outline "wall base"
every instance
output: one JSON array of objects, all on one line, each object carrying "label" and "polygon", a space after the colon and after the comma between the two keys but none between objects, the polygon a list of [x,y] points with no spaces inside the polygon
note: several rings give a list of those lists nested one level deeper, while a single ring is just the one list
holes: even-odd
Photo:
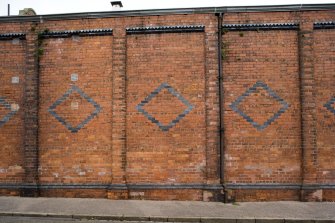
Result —
[{"label": "wall base", "polygon": [[300,190],[296,189],[228,189],[226,190],[227,196],[227,200],[229,203],[232,202],[243,202],[264,201],[299,201],[300,199]]},{"label": "wall base", "polygon": [[20,190],[18,189],[0,189],[0,196],[20,196]]},{"label": "wall base", "polygon": [[225,191],[217,189],[134,189],[117,189],[95,188],[86,188],[82,189],[76,188],[40,188],[39,190],[30,188],[8,189],[1,188],[0,191],[0,196],[44,197],[55,197],[78,198],[105,198],[113,200],[158,200],[201,201],[224,202],[226,197],[226,202],[230,203],[237,202],[251,202],[274,201],[305,201],[316,202],[318,201],[335,202],[335,189],[306,189],[302,190],[298,189],[226,189]]},{"label": "wall base", "polygon": [[107,191],[104,189],[41,189],[40,192],[40,196],[43,197],[57,197],[76,198],[107,198]]},{"label": "wall base", "polygon": [[302,201],[315,202],[321,201],[334,202],[335,200],[335,189],[303,189],[301,192],[301,199]]},{"label": "wall base", "polygon": [[20,196],[25,197],[39,197],[39,189],[35,188],[22,188],[20,191]]}]

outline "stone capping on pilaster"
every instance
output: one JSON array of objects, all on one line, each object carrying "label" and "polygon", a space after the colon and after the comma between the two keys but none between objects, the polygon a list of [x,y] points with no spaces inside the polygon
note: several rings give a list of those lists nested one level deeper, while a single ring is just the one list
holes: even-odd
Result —
[{"label": "stone capping on pilaster", "polygon": [[55,31],[49,31],[47,30],[41,33],[40,34],[39,36],[43,38],[66,38],[70,37],[74,35],[81,36],[98,36],[113,35],[113,29],[90,29],[86,30],[73,30]]},{"label": "stone capping on pilaster", "polygon": [[5,40],[20,39],[26,39],[26,34],[24,33],[5,33],[1,34],[0,32],[0,40]]},{"label": "stone capping on pilaster", "polygon": [[225,30],[230,31],[261,31],[280,30],[298,30],[299,28],[299,24],[293,23],[264,23],[262,24],[225,24],[221,27]]},{"label": "stone capping on pilaster", "polygon": [[171,33],[180,33],[199,32],[204,32],[205,30],[205,26],[203,25],[189,25],[183,26],[185,25],[181,25],[179,26],[160,26],[136,27],[132,27],[126,28],[126,33],[127,35],[138,34],[152,34]]},{"label": "stone capping on pilaster", "polygon": [[326,22],[315,22],[314,25],[314,29],[334,29],[335,27],[335,21],[328,21]]}]

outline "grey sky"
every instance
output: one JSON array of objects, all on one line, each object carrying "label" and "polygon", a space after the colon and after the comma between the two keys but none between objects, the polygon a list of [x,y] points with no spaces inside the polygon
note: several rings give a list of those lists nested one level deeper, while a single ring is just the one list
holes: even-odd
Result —
[{"label": "grey sky", "polygon": [[[11,15],[18,15],[18,10],[25,8],[34,8],[37,14],[57,14],[77,12],[111,11],[116,9],[112,8],[110,4],[110,0],[0,0],[0,16],[7,16],[7,5],[11,4]],[[211,6],[239,6],[262,5],[272,5],[295,4],[306,4],[335,3],[334,0],[279,0],[275,1],[263,0],[237,0],[233,1],[213,0],[159,0],[122,0],[124,8],[117,10],[128,10],[147,9],[170,8],[202,7]]]}]

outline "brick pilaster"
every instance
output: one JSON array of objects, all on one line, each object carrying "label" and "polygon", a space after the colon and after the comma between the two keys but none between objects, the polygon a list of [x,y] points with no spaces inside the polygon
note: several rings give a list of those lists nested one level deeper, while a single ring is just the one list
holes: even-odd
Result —
[{"label": "brick pilaster", "polygon": [[[220,110],[219,105],[219,82],[218,75],[219,77],[218,64],[218,33],[217,20],[218,18],[214,15],[210,15],[210,21],[206,26],[205,40],[206,54],[206,99],[206,124],[207,128],[206,145],[206,180],[207,184],[220,184],[220,151],[219,136],[220,132],[219,125],[220,125],[219,114]],[[220,193],[214,196],[220,196],[221,191]]]},{"label": "brick pilaster", "polygon": [[[317,183],[317,174],[318,162],[317,157],[318,153],[317,150],[316,115],[316,107],[315,96],[316,92],[315,88],[314,65],[313,36],[313,22],[303,18],[304,17],[302,13],[300,24],[299,39],[300,73],[301,88],[300,91],[301,94],[302,138],[302,195],[301,200],[310,200],[311,198],[310,194],[316,192],[314,191],[306,190],[306,186]],[[312,199],[318,199],[317,197]]]},{"label": "brick pilaster", "polygon": [[[112,185],[121,184],[121,185],[126,183],[126,177],[125,173],[126,169],[126,36],[125,29],[121,27],[114,29],[113,48],[113,97],[112,126],[113,124],[112,133]],[[108,195],[109,198],[114,199],[123,199],[127,198],[127,192],[121,188],[120,188],[115,191],[114,188]]]},{"label": "brick pilaster", "polygon": [[39,97],[38,62],[38,43],[37,39],[38,37],[37,33],[33,32],[29,32],[26,36],[27,47],[26,50],[26,68],[25,87],[24,112],[25,112],[24,119],[25,130],[24,143],[24,166],[25,170],[24,187],[22,188],[21,195],[24,196],[33,197],[38,196],[38,186],[37,188],[38,180],[38,109],[39,103],[38,101]]}]

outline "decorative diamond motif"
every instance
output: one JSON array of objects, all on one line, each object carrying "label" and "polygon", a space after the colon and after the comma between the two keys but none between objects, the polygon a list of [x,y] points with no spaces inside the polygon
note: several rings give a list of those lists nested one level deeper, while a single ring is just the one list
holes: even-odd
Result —
[{"label": "decorative diamond motif", "polygon": [[335,102],[335,96],[327,102],[324,106],[326,108],[335,115],[335,110],[333,106],[332,106]]},{"label": "decorative diamond motif", "polygon": [[[259,130],[263,130],[267,127],[273,122],[280,117],[281,113],[282,114],[288,109],[289,105],[286,101],[277,95],[268,85],[261,81],[257,81],[256,83],[243,94],[234,101],[230,106],[233,110],[234,111],[240,115],[248,122],[252,124],[255,128]],[[261,124],[256,122],[248,115],[242,111],[238,108],[239,104],[243,102],[244,101],[246,97],[250,96],[252,93],[256,92],[259,87],[264,89],[269,95],[270,96],[282,105],[282,107],[271,117],[268,120]]]},{"label": "decorative diamond motif", "polygon": [[0,120],[0,127],[1,127],[10,120],[11,117],[16,114],[18,110],[16,109],[12,109],[11,103],[10,105],[8,102],[4,99],[6,98],[0,97],[0,106],[2,106],[6,109],[10,111],[1,119]]},{"label": "decorative diamond motif", "polygon": [[[82,128],[98,114],[101,110],[101,106],[98,104],[91,98],[87,95],[78,87],[74,85],[67,91],[67,92],[52,105],[49,107],[48,112],[52,115],[69,130],[73,133],[77,132]],[[76,92],[88,102],[94,106],[95,110],[84,120],[79,124],[77,126],[73,126],[69,123],[63,118],[58,115],[55,110],[58,105],[59,105],[67,99],[73,92]]]},{"label": "decorative diamond motif", "polygon": [[[194,107],[183,97],[173,88],[168,84],[167,83],[163,83],[156,89],[140,103],[136,106],[136,109],[140,112],[146,117],[153,123],[154,123],[163,131],[169,131],[169,129],[173,127],[191,111]],[[169,93],[170,93],[178,99],[185,105],[187,106],[187,108],[173,120],[168,124],[164,125],[158,120],[146,111],[145,111],[143,107],[147,104],[164,89],[167,89]]]}]

